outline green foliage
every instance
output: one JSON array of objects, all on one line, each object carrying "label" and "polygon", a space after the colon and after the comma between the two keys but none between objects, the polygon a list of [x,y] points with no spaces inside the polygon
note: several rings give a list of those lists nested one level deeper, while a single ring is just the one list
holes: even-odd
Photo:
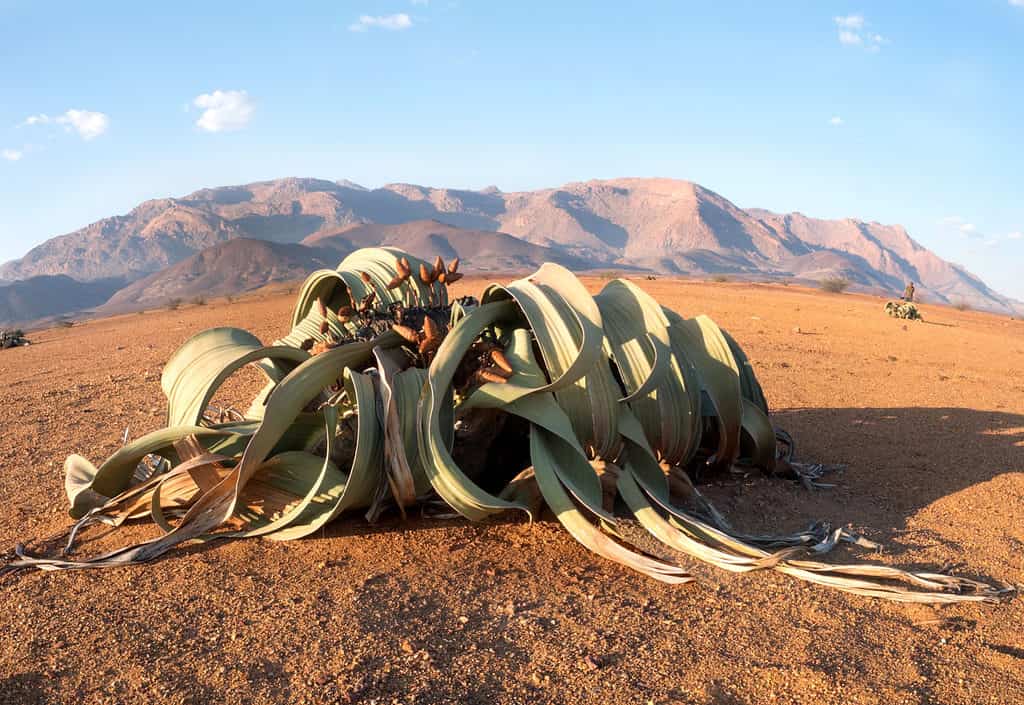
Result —
[{"label": "green foliage", "polygon": [[[830,565],[798,551],[812,547],[815,554],[858,538],[820,523],[792,536],[739,534],[691,484],[687,472],[776,471],[776,439],[762,390],[740,345],[706,316],[687,319],[664,308],[629,280],[611,280],[595,296],[566,268],[548,263],[528,278],[486,288],[481,298],[449,302],[446,282],[458,281],[457,264],[427,263],[388,247],[352,252],[336,269],[313,272],[299,293],[290,334],[268,347],[240,328],[214,328],[191,337],[168,361],[160,382],[168,401],[167,427],[124,445],[99,467],[74,454],[65,465],[65,488],[80,529],[93,522],[118,526],[129,518],[148,517],[165,532],[161,537],[91,558],[17,558],[10,566],[61,569],[114,566],[150,560],[188,541],[231,528],[220,536],[290,539],[310,535],[344,511],[359,509],[372,520],[390,504],[403,514],[424,499],[441,500],[459,514],[474,521],[514,509],[535,515],[530,486],[576,540],[597,554],[662,582],[679,585],[695,578],[672,557],[654,558],[642,543],[634,543],[608,507],[618,496],[637,525],[670,549],[733,572],[770,570],[853,593],[914,602],[992,601],[999,592],[986,584],[936,573],[910,573],[884,565]],[[456,416],[471,426],[491,409],[520,419],[520,437],[503,440],[529,450],[530,481],[509,482],[488,465],[474,476],[456,462]],[[256,365],[267,381],[247,412],[229,420],[207,414],[222,383],[245,365]],[[673,504],[662,462],[673,467],[686,482],[697,513]],[[137,482],[136,467],[152,454],[168,459],[171,470]],[[508,450],[492,446],[491,456]],[[164,514],[175,511],[174,526]]]},{"label": "green foliage", "polygon": [[916,305],[912,303],[903,301],[888,301],[885,306],[885,310],[888,315],[895,318],[911,320],[923,320],[923,319]]}]

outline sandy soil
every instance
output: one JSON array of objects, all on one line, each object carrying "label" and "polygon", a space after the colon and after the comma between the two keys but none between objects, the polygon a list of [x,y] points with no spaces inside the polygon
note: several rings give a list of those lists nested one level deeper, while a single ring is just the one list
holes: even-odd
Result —
[{"label": "sandy soil", "polygon": [[[556,524],[387,519],[376,527],[345,518],[316,538],[290,543],[254,540],[192,547],[150,565],[110,571],[55,574],[27,573],[0,586],[0,703],[536,703],[1024,703],[1024,599],[997,606],[907,607],[845,595],[769,572],[736,576],[698,568],[700,583],[673,589],[588,554]],[[711,487],[713,498],[738,524],[753,529],[795,529],[818,517],[853,526],[886,545],[878,560],[918,568],[956,564],[965,575],[1024,581],[1024,322],[925,305],[926,325],[884,317],[879,299],[760,284],[639,282],[662,302],[685,314],[708,313],[740,340],[756,367],[780,424],[795,434],[801,459],[849,464],[835,489],[811,493],[787,482],[758,478]],[[214,325],[239,325],[270,341],[287,328],[292,296],[274,295],[102,320],[36,333],[34,346],[0,352],[0,546],[55,534],[68,523],[60,466],[70,451],[100,461],[117,447],[126,426],[134,437],[163,425],[159,373],[165,360],[188,335]],[[146,534],[135,527],[116,537],[118,542]],[[459,288],[477,293],[481,282],[465,281]]]}]

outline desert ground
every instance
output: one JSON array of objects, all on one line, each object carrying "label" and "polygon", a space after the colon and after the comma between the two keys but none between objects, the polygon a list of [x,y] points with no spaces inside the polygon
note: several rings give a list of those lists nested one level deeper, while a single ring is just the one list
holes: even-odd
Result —
[{"label": "desert ground", "polygon": [[[113,570],[54,573],[23,572],[0,582],[0,702],[5,703],[592,703],[806,703],[1024,703],[1024,600],[940,608],[901,605],[847,595],[769,572],[734,575],[695,565],[698,583],[668,587],[586,552],[555,522],[400,519],[390,515],[374,526],[346,517],[315,538],[290,543],[258,540],[203,544],[172,552],[153,564]],[[1024,583],[1024,321],[925,304],[926,324],[888,319],[878,298],[769,285],[639,279],[638,284],[682,315],[709,314],[745,346],[780,424],[795,436],[800,460],[847,464],[831,490],[810,491],[788,481],[755,476],[712,484],[706,491],[733,522],[747,529],[789,531],[821,518],[852,527],[885,545],[882,553],[837,549],[832,560],[867,559],[924,570],[952,566],[965,576]],[[217,324],[244,327],[270,342],[288,328],[293,295],[279,292],[91,321],[31,334],[34,345],[0,352],[0,548],[56,534],[68,525],[61,464],[74,451],[98,463],[118,447],[125,429],[134,437],[162,426],[165,407],[158,380],[164,362],[189,335]],[[151,535],[146,525],[94,538],[90,551]],[[479,293],[484,282],[467,279],[454,293]]]}]

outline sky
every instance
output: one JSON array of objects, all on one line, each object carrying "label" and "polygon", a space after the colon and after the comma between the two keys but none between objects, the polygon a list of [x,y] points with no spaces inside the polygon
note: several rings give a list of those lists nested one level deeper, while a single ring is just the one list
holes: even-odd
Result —
[{"label": "sky", "polygon": [[398,181],[445,187],[525,190],[596,178],[660,176],[694,180],[742,206],[903,224],[922,245],[978,274],[998,291],[1024,300],[1024,0],[930,0],[874,2],[564,2],[441,0],[361,0],[326,2],[52,2],[0,0],[0,262],[20,256],[36,244],[156,197],[184,195],[196,189],[290,176],[347,179],[372,187]]}]

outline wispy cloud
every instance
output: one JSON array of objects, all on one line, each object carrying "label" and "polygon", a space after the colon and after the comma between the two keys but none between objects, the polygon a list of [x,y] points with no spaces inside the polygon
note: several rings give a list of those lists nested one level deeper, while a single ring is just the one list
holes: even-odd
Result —
[{"label": "wispy cloud", "polygon": [[91,140],[106,132],[110,124],[109,116],[101,112],[78,109],[70,109],[60,115],[52,116],[42,113],[30,116],[17,125],[17,127],[27,127],[54,124],[63,126],[67,131],[74,131],[85,140]]},{"label": "wispy cloud", "polygon": [[963,217],[958,215],[951,215],[940,219],[937,223],[941,226],[956,231],[964,237],[973,239],[984,237],[984,234],[978,230],[977,226]]},{"label": "wispy cloud", "polygon": [[355,32],[364,32],[376,28],[392,31],[406,30],[412,27],[413,23],[411,17],[405,13],[396,13],[396,14],[376,16],[366,15],[361,15],[357,21],[348,26],[348,30]]},{"label": "wispy cloud", "polygon": [[839,116],[834,116],[829,120],[829,124],[835,126],[840,126],[844,124],[843,119]]},{"label": "wispy cloud", "polygon": [[1009,4],[1012,6],[1017,7],[1024,7],[1024,0],[1009,0]]},{"label": "wispy cloud", "polygon": [[851,14],[844,16],[837,16],[833,18],[835,26],[838,32],[838,41],[845,46],[858,47],[870,52],[878,52],[882,46],[890,42],[881,35],[868,29],[869,25],[862,14]]},{"label": "wispy cloud", "polygon": [[[1024,232],[1018,231],[1009,233],[1006,237],[1010,240],[1017,240],[1024,239]],[[1020,4],[1024,6],[1024,0],[1020,0]]]},{"label": "wispy cloud", "polygon": [[16,126],[21,127],[32,126],[42,124],[48,124],[51,122],[51,118],[45,114],[36,114],[28,117]]},{"label": "wispy cloud", "polygon": [[18,161],[23,157],[23,153],[21,150],[9,149],[0,150],[0,157],[7,161],[13,162]]},{"label": "wispy cloud", "polygon": [[198,95],[193,101],[193,105],[203,111],[195,124],[202,130],[215,133],[239,130],[245,127],[250,121],[255,111],[255,107],[247,92],[243,90],[216,90],[211,93]]}]

